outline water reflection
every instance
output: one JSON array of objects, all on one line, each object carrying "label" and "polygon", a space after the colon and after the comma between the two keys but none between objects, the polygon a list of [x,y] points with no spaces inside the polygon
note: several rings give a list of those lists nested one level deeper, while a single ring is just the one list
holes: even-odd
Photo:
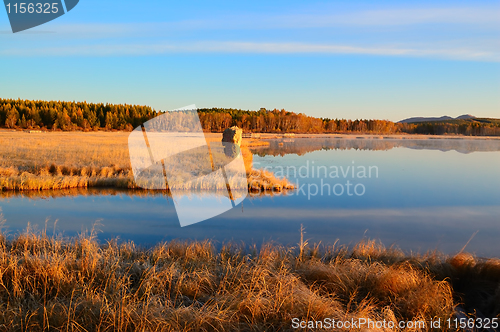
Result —
[{"label": "water reflection", "polygon": [[274,140],[269,140],[269,146],[262,146],[254,147],[253,150],[257,155],[262,156],[270,155],[275,156],[283,156],[289,154],[303,155],[306,153],[321,150],[358,150],[385,151],[397,148],[406,148],[422,150],[456,151],[462,153],[466,153],[494,151],[500,151],[500,139],[479,139],[453,138],[401,139],[397,138],[381,136],[375,139],[367,139],[363,137],[353,137],[348,139],[342,138],[305,138]]},{"label": "water reflection", "polygon": [[[1,193],[0,204],[11,235],[25,228],[28,222],[44,229],[46,217],[52,222],[58,220],[56,230],[67,235],[73,235],[90,228],[96,220],[100,220],[102,233],[98,236],[103,240],[117,236],[145,245],[176,238],[185,239],[214,239],[218,241],[241,241],[258,244],[270,240],[291,245],[298,243],[300,225],[304,224],[309,242],[332,244],[338,239],[340,244],[354,244],[365,236],[381,239],[386,245],[396,244],[404,249],[421,252],[436,249],[451,253],[459,251],[474,233],[478,231],[466,249],[483,256],[500,256],[498,241],[500,237],[500,178],[498,174],[500,163],[500,141],[435,140],[421,141],[399,140],[389,141],[381,140],[295,139],[294,142],[272,142],[270,147],[258,150],[261,156],[255,156],[254,163],[260,167],[294,166],[297,170],[307,165],[347,167],[351,165],[378,166],[379,176],[365,179],[335,178],[320,176],[303,177],[299,171],[289,179],[297,182],[304,189],[272,196],[253,194],[239,206],[217,217],[186,228],[180,228],[172,200],[165,192],[136,190],[130,191],[99,189],[43,192]],[[332,186],[350,179],[354,183],[362,183],[366,189],[365,195],[307,195],[307,186],[320,185],[322,180]],[[281,157],[281,149],[285,149],[288,153]]]}]

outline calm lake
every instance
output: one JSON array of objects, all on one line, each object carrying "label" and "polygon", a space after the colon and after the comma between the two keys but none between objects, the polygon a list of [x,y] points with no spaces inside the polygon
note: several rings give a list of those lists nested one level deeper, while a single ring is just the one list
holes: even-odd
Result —
[{"label": "calm lake", "polygon": [[171,197],[161,193],[137,191],[133,192],[97,189],[36,193],[0,193],[0,205],[5,221],[4,232],[15,234],[27,228],[28,221],[35,228],[44,229],[48,218],[47,231],[51,236],[55,226],[55,233],[71,236],[91,228],[98,221],[99,239],[104,240],[117,237],[144,245],[153,245],[158,241],[176,239],[214,239],[220,243],[230,241],[259,245],[266,240],[288,245],[299,243],[301,223],[305,226],[307,239],[312,243],[353,245],[364,238],[380,239],[386,246],[396,245],[404,250],[423,253],[435,249],[448,253],[458,252],[468,243],[466,250],[481,256],[500,257],[500,140],[434,139],[419,140],[382,138],[376,139],[297,138],[271,141],[270,146],[255,149],[254,162],[255,168],[264,168],[287,177],[298,189],[282,194],[248,197],[233,209],[215,218],[185,228],[180,227]]}]

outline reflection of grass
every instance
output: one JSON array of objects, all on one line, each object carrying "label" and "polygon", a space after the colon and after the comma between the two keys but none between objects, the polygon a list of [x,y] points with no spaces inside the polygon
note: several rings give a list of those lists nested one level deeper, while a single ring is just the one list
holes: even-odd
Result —
[{"label": "reflection of grass", "polygon": [[[130,163],[128,147],[128,133],[109,133],[105,132],[91,133],[40,133],[32,134],[21,132],[0,131],[0,190],[14,190],[21,191],[97,187],[136,188]],[[176,182],[168,182],[171,187],[181,189],[225,189],[225,185],[218,188],[211,188],[206,183],[194,182],[187,186],[184,178],[181,172]],[[255,175],[251,167],[252,155],[247,148],[243,147],[242,151],[248,176]],[[268,187],[272,177],[267,176],[260,179],[254,177],[254,186],[261,182],[261,189]],[[207,142],[220,142],[221,134],[207,134]],[[191,166],[184,169],[194,169],[198,166],[203,166],[193,158]]]},{"label": "reflection of grass", "polygon": [[343,321],[362,318],[391,322],[454,318],[454,306],[460,303],[470,312],[477,308],[488,317],[498,316],[500,312],[498,287],[500,278],[500,260],[479,261],[465,253],[450,258],[435,254],[408,257],[396,249],[387,249],[373,241],[360,242],[354,249],[309,247],[305,242],[300,248],[286,248],[275,245],[265,245],[259,250],[247,250],[237,245],[226,245],[217,251],[212,242],[172,242],[159,244],[150,250],[138,248],[133,243],[117,244],[114,240],[100,246],[91,235],[68,240],[27,232],[9,240],[0,238],[0,322],[4,330],[40,331],[44,330],[131,331],[291,331],[293,317],[302,320],[321,320],[329,318]]},{"label": "reflection of grass", "polygon": [[[137,190],[110,188],[94,188],[72,188],[64,190],[46,190],[36,191],[32,190],[20,191],[4,191],[0,193],[0,200],[20,197],[34,200],[41,199],[66,197],[77,196],[121,196],[145,198],[150,197],[159,197],[161,196],[172,197],[172,195],[169,191],[151,190]],[[179,191],[175,193],[178,195],[183,195],[189,197],[212,197],[223,196],[227,197],[227,192],[216,190],[202,190],[198,191],[194,190],[190,190],[185,192]],[[255,198],[266,197],[272,195],[282,195],[286,196],[289,192],[285,191],[280,192],[274,191],[265,191],[250,191],[248,197]],[[247,193],[245,192],[246,191],[232,190],[233,197],[238,198]]]}]

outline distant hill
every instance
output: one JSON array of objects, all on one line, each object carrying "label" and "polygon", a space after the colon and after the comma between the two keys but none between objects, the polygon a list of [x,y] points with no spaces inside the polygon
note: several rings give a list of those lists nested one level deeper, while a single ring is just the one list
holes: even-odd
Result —
[{"label": "distant hill", "polygon": [[412,118],[401,121],[396,125],[401,126],[403,132],[419,134],[438,135],[442,135],[446,134],[453,135],[476,136],[500,136],[500,119],[488,118],[479,118],[469,115],[465,115],[455,118],[453,118],[446,116],[438,118]]},{"label": "distant hill", "polygon": [[465,115],[460,116],[454,119],[458,120],[463,120],[474,119],[478,118],[469,114],[465,114],[467,115]]},{"label": "distant hill", "polygon": [[399,121],[399,123],[410,123],[431,122],[435,122],[453,120],[461,120],[476,119],[476,117],[469,114],[465,114],[467,115],[462,115],[456,118],[453,118],[449,116],[435,117],[414,117],[406,119]]}]

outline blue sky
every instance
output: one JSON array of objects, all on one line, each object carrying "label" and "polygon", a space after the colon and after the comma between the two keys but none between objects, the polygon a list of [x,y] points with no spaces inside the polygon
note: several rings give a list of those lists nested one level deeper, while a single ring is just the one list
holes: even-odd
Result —
[{"label": "blue sky", "polygon": [[401,119],[412,116],[456,116],[467,113],[479,116],[500,117],[500,3],[493,1],[303,1],[176,1],[82,0],[71,12],[45,25],[17,34],[11,34],[6,11],[0,10],[0,97],[13,98],[144,104],[164,111],[195,103],[199,107],[229,107],[247,109],[280,108],[321,117]]}]

